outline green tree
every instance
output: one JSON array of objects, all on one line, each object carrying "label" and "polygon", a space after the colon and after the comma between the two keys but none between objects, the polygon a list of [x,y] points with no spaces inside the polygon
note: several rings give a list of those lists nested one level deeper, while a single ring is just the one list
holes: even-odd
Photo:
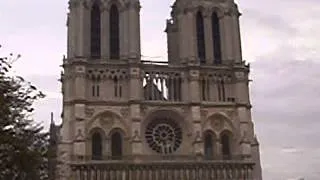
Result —
[{"label": "green tree", "polygon": [[40,124],[33,121],[31,114],[34,110],[33,105],[35,101],[45,97],[43,93],[30,83],[26,81],[23,77],[12,75],[12,63],[20,57],[20,54],[15,58],[11,53],[9,57],[0,57],[0,180],[36,180],[47,179],[47,158],[48,134],[43,132],[43,126]]}]

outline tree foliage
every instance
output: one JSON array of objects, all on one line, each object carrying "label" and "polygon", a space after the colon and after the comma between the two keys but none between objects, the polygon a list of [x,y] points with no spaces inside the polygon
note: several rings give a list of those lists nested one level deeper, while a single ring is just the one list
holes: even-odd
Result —
[{"label": "tree foliage", "polygon": [[26,81],[23,77],[12,75],[12,62],[21,56],[14,57],[11,53],[9,57],[0,57],[0,179],[21,180],[34,180],[47,179],[47,160],[48,134],[43,132],[43,126],[40,124],[33,121],[31,114],[34,110],[33,103],[38,100],[45,97],[43,93],[30,83]]}]

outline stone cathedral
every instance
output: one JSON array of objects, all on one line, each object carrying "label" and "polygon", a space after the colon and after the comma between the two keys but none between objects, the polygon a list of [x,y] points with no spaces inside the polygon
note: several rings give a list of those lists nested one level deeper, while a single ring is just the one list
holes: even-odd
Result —
[{"label": "stone cathedral", "polygon": [[50,177],[55,180],[262,180],[259,146],[251,116],[251,105],[249,97],[249,76],[250,66],[242,59],[239,23],[240,13],[234,0],[176,0],[172,6],[171,17],[166,23],[168,61],[156,62],[141,59],[140,36],[140,0],[69,0],[69,10],[67,24],[67,56],[63,58],[63,71],[61,75],[63,101],[62,124],[56,127],[53,122],[50,129],[51,137],[50,143],[54,156],[49,158]]}]

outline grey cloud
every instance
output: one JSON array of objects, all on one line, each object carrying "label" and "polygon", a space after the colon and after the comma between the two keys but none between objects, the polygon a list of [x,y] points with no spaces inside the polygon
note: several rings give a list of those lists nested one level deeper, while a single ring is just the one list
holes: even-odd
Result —
[{"label": "grey cloud", "polygon": [[[272,166],[264,169],[265,179],[280,179],[291,178],[299,176],[304,176],[305,178],[315,180],[320,178],[317,174],[320,168],[319,153],[312,150],[316,149],[320,149],[319,134],[320,121],[318,121],[320,102],[319,103],[320,95],[318,89],[320,89],[320,80],[316,77],[319,77],[320,62],[310,60],[308,61],[298,61],[293,59],[287,60],[288,59],[274,58],[270,55],[252,63],[252,77],[254,80],[251,86],[253,109],[253,117],[255,121],[257,133],[259,135],[262,149],[262,159],[263,163]],[[289,153],[282,150],[289,147],[299,149],[299,153]],[[285,51],[282,53],[289,53]]]},{"label": "grey cloud", "polygon": [[262,12],[257,9],[244,9],[243,14],[244,14],[242,20],[249,23],[253,26],[251,26],[252,30],[256,30],[256,28],[259,28],[259,30],[264,30],[268,31],[272,30],[273,31],[272,35],[276,35],[274,33],[281,35],[285,34],[287,36],[292,36],[296,34],[297,33],[297,29],[290,24],[290,23],[286,21],[286,19],[282,16],[278,14],[270,14]]}]

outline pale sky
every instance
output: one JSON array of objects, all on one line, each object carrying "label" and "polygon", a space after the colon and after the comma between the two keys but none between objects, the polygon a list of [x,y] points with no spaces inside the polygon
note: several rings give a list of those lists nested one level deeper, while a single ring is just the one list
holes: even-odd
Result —
[{"label": "pale sky", "polygon": [[[320,120],[320,35],[320,0],[238,0],[240,10],[243,14],[240,19],[241,23],[243,58],[251,63],[252,70],[251,97],[253,107],[252,112],[256,130],[261,146],[261,156],[264,180],[295,180],[302,176],[307,180],[320,180]],[[10,52],[22,54],[22,58],[14,64],[16,73],[22,75],[46,93],[49,97],[36,104],[35,120],[44,122],[47,128],[50,120],[50,112],[54,112],[56,121],[60,123],[61,103],[60,85],[58,81],[63,54],[66,54],[66,26],[67,0],[0,0],[0,43],[3,47],[0,52],[0,56],[5,55]],[[165,21],[169,16],[170,6],[174,0],[142,0],[141,19],[142,54],[146,56],[160,56],[166,60],[166,37],[164,32]]]}]

